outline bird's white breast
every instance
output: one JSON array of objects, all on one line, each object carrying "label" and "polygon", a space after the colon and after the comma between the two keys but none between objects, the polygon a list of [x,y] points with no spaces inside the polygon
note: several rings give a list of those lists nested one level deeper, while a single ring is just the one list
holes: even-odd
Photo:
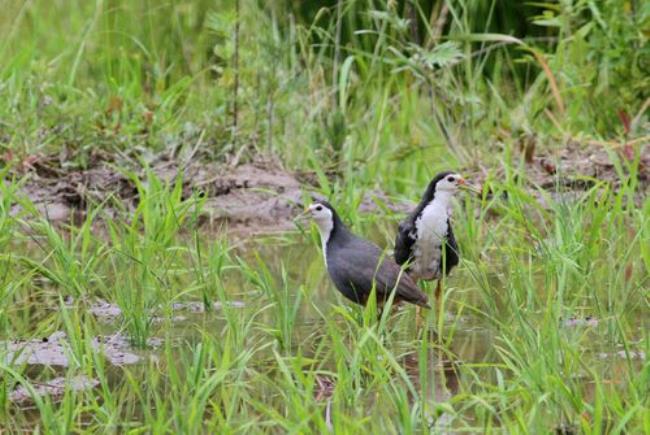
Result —
[{"label": "bird's white breast", "polygon": [[413,259],[412,271],[417,278],[428,280],[438,278],[440,271],[441,247],[445,239],[448,228],[448,205],[446,201],[437,201],[435,200],[426,206],[415,223],[417,234]]}]

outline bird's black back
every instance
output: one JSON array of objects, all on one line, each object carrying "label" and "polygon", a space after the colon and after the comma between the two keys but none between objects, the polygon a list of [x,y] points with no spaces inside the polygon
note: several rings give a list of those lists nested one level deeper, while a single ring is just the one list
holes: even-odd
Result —
[{"label": "bird's black back", "polygon": [[[454,267],[458,265],[459,261],[459,251],[458,247],[453,231],[450,221],[448,219],[447,224],[447,234],[445,242],[445,252],[443,257],[441,257],[440,264],[440,271],[446,273],[444,274],[449,274]],[[443,265],[443,260],[444,262],[444,268]]]},{"label": "bird's black back", "polygon": [[399,223],[394,248],[394,258],[398,265],[403,265],[410,261],[412,256],[415,242],[416,241],[415,234],[416,229],[415,224],[415,220],[410,214],[408,217]]}]

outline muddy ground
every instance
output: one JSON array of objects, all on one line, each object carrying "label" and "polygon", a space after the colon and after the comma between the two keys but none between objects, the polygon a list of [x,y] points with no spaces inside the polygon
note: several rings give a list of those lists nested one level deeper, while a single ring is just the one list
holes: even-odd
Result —
[{"label": "muddy ground", "polygon": [[[183,174],[183,199],[188,199],[195,193],[205,200],[200,218],[201,222],[238,227],[255,226],[281,229],[289,226],[296,209],[302,202],[301,184],[295,176],[267,162],[259,162],[233,167],[213,162],[193,161],[188,164],[174,160],[161,159],[150,164],[149,169],[159,179],[172,183],[178,174]],[[81,222],[90,205],[103,204],[103,217],[114,217],[124,212],[132,212],[137,207],[140,195],[135,176],[146,186],[147,180],[146,168],[132,161],[118,162],[106,159],[98,159],[85,169],[66,170],[58,157],[48,156],[33,162],[23,173],[22,184],[19,191],[33,202],[39,211],[52,222]],[[22,207],[16,205],[13,212],[18,213]]]},{"label": "muddy ground", "polygon": [[[183,197],[188,198],[195,192],[206,198],[200,218],[201,223],[228,227],[228,229],[263,232],[293,228],[292,220],[303,207],[303,199],[309,197],[309,192],[315,190],[316,176],[308,173],[292,173],[283,169],[276,162],[262,159],[234,167],[221,163],[204,161],[199,157],[186,162],[168,155],[162,155],[148,163],[148,168],[162,180],[173,181],[179,172],[183,174]],[[81,222],[90,205],[104,203],[104,217],[114,217],[124,211],[131,212],[138,206],[139,193],[134,176],[146,183],[146,172],[143,165],[128,159],[119,162],[114,156],[100,154],[92,155],[84,169],[70,167],[71,156],[64,154],[31,157],[21,162],[13,162],[12,175],[21,180],[19,193],[30,199],[41,213],[53,222]],[[615,189],[623,182],[617,171],[615,162],[635,158],[628,147],[611,148],[609,154],[604,145],[587,145],[569,142],[555,154],[543,153],[537,154],[530,143],[523,143],[520,155],[522,177],[543,206],[547,206],[545,197],[539,194],[538,187],[550,192],[554,198],[576,198],[600,179]],[[650,185],[650,145],[640,144],[641,160],[638,176],[638,204],[647,196]],[[400,212],[408,210],[413,204],[391,200],[383,192],[369,192],[360,206],[360,211],[368,212],[376,209],[375,198],[379,198],[392,209]],[[497,180],[504,176],[502,172],[483,167],[460,168],[473,185],[480,188],[488,175]],[[16,204],[11,213],[20,213],[21,207]],[[337,173],[330,173],[331,178],[337,178]],[[420,196],[418,191],[412,200]]]}]

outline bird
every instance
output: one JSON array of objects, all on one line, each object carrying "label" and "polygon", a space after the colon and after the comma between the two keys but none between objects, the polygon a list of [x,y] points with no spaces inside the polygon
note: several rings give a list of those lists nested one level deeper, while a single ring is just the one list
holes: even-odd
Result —
[{"label": "bird", "polygon": [[376,292],[377,304],[380,314],[393,289],[395,291],[394,304],[405,302],[429,309],[427,295],[419,289],[414,280],[400,268],[390,256],[384,255],[381,249],[371,242],[355,235],[346,227],[333,207],[327,201],[319,200],[309,206],[304,214],[309,216],[318,227],[325,265],[330,278],[340,293],[352,302],[365,306],[374,287]]},{"label": "bird", "polygon": [[459,254],[450,219],[451,211],[451,199],[458,190],[465,185],[465,180],[458,173],[446,171],[437,174],[429,183],[420,202],[398,226],[398,230],[395,241],[394,254],[395,262],[404,268],[410,277],[417,281],[421,280],[426,281],[437,280],[435,299],[438,303],[442,289],[441,281],[443,276],[449,274],[454,267],[459,264]]}]

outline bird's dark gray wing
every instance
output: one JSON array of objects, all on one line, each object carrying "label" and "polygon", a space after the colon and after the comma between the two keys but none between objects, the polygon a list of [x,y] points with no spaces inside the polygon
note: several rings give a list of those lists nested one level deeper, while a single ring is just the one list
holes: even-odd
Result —
[{"label": "bird's dark gray wing", "polygon": [[403,265],[411,259],[413,253],[412,251],[414,246],[415,240],[413,236],[415,233],[415,228],[414,219],[410,216],[409,216],[399,224],[394,247],[394,256],[395,260],[398,265]]},{"label": "bird's dark gray wing", "polygon": [[[381,250],[372,243],[358,239],[342,248],[333,256],[329,265],[330,274],[337,287],[345,296],[354,301],[364,303],[372,289],[373,279],[376,286],[376,291],[380,299],[385,298],[392,292],[399,280],[395,295],[404,300],[418,305],[427,306],[427,296],[422,292],[408,275],[388,256],[382,256]],[[381,258],[381,265],[377,267]]]},{"label": "bird's dark gray wing", "polygon": [[383,261],[375,277],[378,289],[383,285],[387,295],[391,292],[397,283],[396,295],[408,302],[428,308],[428,298],[417,286],[411,277],[397,264],[388,256]]},{"label": "bird's dark gray wing", "polygon": [[458,247],[453,231],[451,224],[449,220],[447,220],[447,225],[448,229],[445,243],[444,268],[442,268],[443,264],[443,258],[441,258],[440,268],[441,272],[444,270],[446,274],[449,274],[452,269],[459,263],[459,254]]}]

